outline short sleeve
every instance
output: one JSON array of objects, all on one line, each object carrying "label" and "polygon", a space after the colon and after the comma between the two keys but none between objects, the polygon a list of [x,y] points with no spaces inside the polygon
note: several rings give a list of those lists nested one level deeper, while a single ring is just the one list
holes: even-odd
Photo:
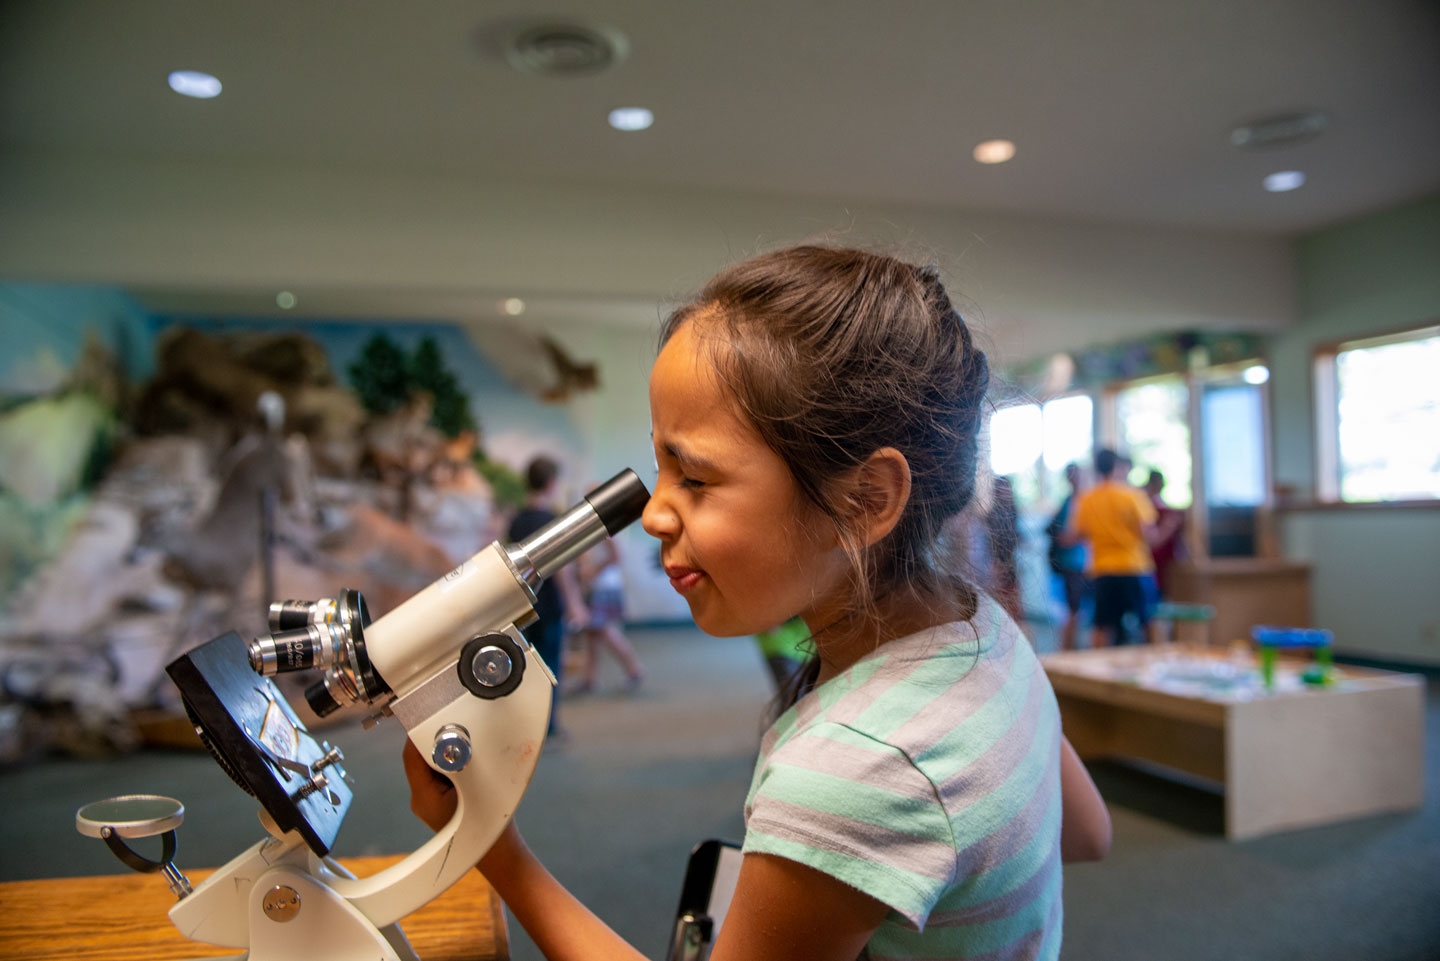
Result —
[{"label": "short sleeve", "polygon": [[1077,532],[1087,537],[1092,536],[1089,530],[1091,510],[1089,498],[1081,496],[1075,499],[1072,509],[1072,515],[1067,522],[1067,526]]},{"label": "short sleeve", "polygon": [[748,806],[744,851],[781,856],[823,872],[890,906],[917,929],[922,929],[931,910],[954,880],[957,853],[950,824],[931,781],[901,750],[840,724],[822,721],[776,749],[760,772]]},{"label": "short sleeve", "polygon": [[1157,512],[1152,502],[1144,492],[1136,490],[1134,494],[1140,521],[1144,525],[1151,525],[1157,523]]}]

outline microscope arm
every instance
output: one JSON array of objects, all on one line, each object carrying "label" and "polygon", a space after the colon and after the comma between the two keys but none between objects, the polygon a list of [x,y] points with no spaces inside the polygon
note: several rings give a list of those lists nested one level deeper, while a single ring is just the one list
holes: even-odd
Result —
[{"label": "microscope arm", "polygon": [[[490,699],[474,696],[454,680],[455,697],[434,713],[413,723],[405,717],[404,698],[393,706],[422,757],[454,782],[459,804],[450,821],[431,839],[400,862],[369,877],[353,879],[327,873],[326,883],[379,927],[401,919],[448,889],[487,852],[514,814],[531,779],[542,747],[549,718],[551,685],[548,673],[538,664],[539,656],[527,647],[527,668],[518,687],[506,696]],[[471,744],[471,760],[458,772],[444,772],[432,761],[436,738],[444,728],[457,725],[469,733]],[[432,685],[441,688],[458,675],[453,662],[415,692],[419,695]]]}]

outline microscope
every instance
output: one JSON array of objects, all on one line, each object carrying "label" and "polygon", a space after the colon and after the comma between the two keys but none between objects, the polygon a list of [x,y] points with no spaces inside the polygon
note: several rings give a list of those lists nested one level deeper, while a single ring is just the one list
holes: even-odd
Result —
[{"label": "microscope", "polygon": [[[224,771],[261,803],[260,819],[269,834],[193,888],[173,864],[176,828],[184,815],[179,801],[151,795],[106,799],[77,811],[77,830],[103,840],[122,861],[135,870],[164,873],[178,899],[168,916],[183,935],[210,944],[247,949],[250,961],[370,958],[385,961],[416,961],[397,921],[450,888],[486,852],[508,823],[530,781],[545,737],[555,676],[519,630],[534,619],[535,592],[541,582],[607,536],[613,536],[639,517],[650,494],[634,472],[626,469],[530,537],[513,544],[492,543],[373,623],[361,594],[343,589],[332,600],[276,602],[269,609],[270,634],[248,640],[230,631],[184,654],[167,667],[199,736]],[[308,670],[324,672],[305,692],[306,701],[321,718],[353,704],[369,707],[365,728],[393,716],[428,763],[453,781],[459,803],[452,818],[434,837],[394,865],[357,879],[328,855],[354,794],[339,750],[312,736],[273,681],[275,674]],[[123,839],[163,834],[161,862],[151,861],[128,848]]]}]

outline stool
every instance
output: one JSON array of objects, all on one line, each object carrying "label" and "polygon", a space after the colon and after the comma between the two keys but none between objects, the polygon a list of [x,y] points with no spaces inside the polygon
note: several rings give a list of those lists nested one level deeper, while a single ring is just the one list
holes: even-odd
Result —
[{"label": "stool", "polygon": [[1216,609],[1213,605],[1161,602],[1156,607],[1150,618],[1150,643],[1172,643],[1179,640],[1179,625],[1192,625],[1186,633],[1199,632],[1201,643],[1207,646],[1212,643],[1212,623],[1216,615]]}]

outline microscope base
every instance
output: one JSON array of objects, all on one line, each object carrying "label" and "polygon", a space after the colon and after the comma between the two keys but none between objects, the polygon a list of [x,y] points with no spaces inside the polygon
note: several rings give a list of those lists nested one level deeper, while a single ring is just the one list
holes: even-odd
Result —
[{"label": "microscope base", "polygon": [[[378,927],[325,880],[354,879],[352,874],[336,861],[316,858],[295,831],[264,839],[219,869],[170,909],[171,920],[183,935],[205,943],[249,948],[246,954],[224,956],[252,961],[348,961],[354,957],[382,961],[420,961],[396,922]],[[272,821],[267,827],[277,834]]]},{"label": "microscope base", "polygon": [[285,961],[301,957],[309,961],[347,961],[358,957],[380,961],[420,961],[396,922],[380,929],[344,899],[306,872],[281,864],[258,877],[250,895],[250,942],[247,961]]}]

